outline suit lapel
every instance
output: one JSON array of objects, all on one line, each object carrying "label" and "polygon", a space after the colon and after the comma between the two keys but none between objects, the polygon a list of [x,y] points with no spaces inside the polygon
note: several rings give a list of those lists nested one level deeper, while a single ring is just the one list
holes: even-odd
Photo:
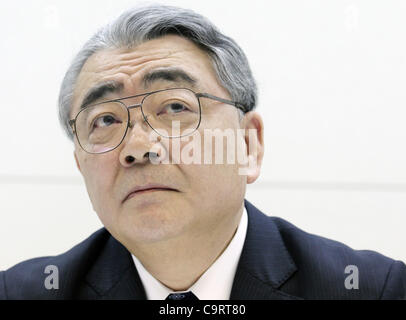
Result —
[{"label": "suit lapel", "polygon": [[105,248],[101,253],[86,277],[86,281],[88,284],[97,294],[94,298],[105,299],[126,299],[145,300],[146,296],[145,291],[138,273],[128,250],[113,237],[110,235]]},{"label": "suit lapel", "polygon": [[245,199],[245,205],[248,215],[248,227],[245,242],[235,276],[230,299],[243,300],[258,299],[262,300],[267,299],[300,299],[287,294],[278,289],[286,281],[290,278],[297,268],[287,250],[277,227],[272,220],[261,212]]}]

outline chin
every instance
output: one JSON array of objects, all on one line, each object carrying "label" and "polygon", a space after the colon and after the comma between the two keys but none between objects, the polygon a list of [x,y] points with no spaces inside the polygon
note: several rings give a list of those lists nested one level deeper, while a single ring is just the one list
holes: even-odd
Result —
[{"label": "chin", "polygon": [[134,243],[150,243],[168,240],[175,237],[179,236],[188,229],[191,223],[191,219],[184,216],[180,216],[177,214],[173,214],[167,210],[159,210],[147,210],[149,211],[136,214],[125,215],[124,220],[121,224],[120,229],[125,238]]}]

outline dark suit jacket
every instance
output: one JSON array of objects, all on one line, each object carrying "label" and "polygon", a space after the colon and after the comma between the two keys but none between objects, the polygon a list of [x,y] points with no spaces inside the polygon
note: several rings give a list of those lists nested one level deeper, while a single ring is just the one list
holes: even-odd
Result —
[{"label": "dark suit jacket", "polygon": [[[373,251],[356,251],[341,243],[307,233],[280,218],[266,216],[246,200],[245,204],[248,214],[248,228],[245,242],[232,287],[231,299],[406,299],[406,265],[402,262],[393,260]],[[5,271],[0,272],[0,299],[146,299],[145,292],[129,251],[120,243],[112,237],[106,229],[102,228],[67,252],[57,256],[36,258],[22,262]],[[47,265],[57,266],[59,271],[59,289],[47,289],[43,283],[50,274],[44,272]],[[346,289],[345,278],[351,275],[344,272],[347,265],[357,265],[359,280],[358,289]]]}]

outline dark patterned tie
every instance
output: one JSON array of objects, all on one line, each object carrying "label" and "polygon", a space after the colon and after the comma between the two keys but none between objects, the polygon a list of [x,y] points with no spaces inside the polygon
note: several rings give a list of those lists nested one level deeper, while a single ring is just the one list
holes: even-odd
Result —
[{"label": "dark patterned tie", "polygon": [[169,294],[167,298],[165,300],[179,301],[194,300],[200,300],[190,291],[186,292],[180,293],[175,293]]}]

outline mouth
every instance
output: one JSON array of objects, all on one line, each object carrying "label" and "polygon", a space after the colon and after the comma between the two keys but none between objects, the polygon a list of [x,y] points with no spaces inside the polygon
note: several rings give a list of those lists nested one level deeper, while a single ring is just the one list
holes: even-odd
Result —
[{"label": "mouth", "polygon": [[126,196],[122,202],[124,202],[130,199],[131,198],[138,196],[142,194],[152,193],[153,192],[171,191],[180,192],[177,190],[166,186],[158,185],[145,185],[147,186],[137,187],[133,190]]}]

